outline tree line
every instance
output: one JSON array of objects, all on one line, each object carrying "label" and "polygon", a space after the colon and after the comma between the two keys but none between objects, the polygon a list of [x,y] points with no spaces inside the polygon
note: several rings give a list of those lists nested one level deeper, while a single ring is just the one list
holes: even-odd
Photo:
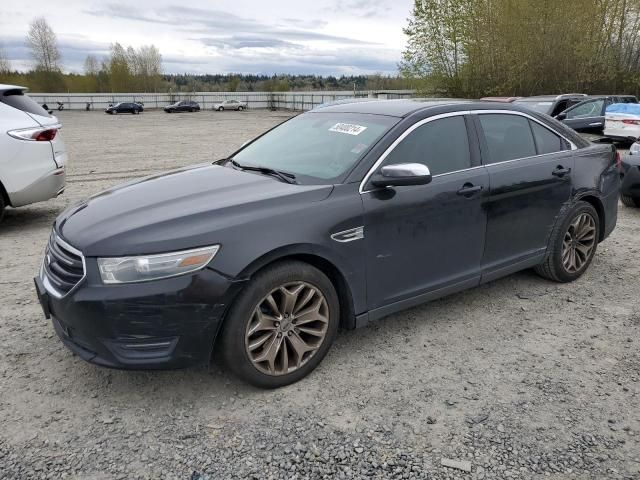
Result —
[{"label": "tree line", "polygon": [[109,57],[101,60],[92,55],[88,55],[84,63],[84,74],[62,73],[62,56],[59,49],[55,33],[44,17],[38,17],[31,22],[26,38],[26,42],[34,62],[34,68],[26,73],[13,70],[4,50],[0,48],[0,82],[26,86],[35,91],[48,92],[62,92],[69,91],[88,92],[117,91],[150,92],[156,91],[162,83],[162,58],[158,49],[153,45],[143,46],[136,49],[130,46],[126,49],[118,43],[111,44]]},{"label": "tree line", "polygon": [[640,0],[532,0],[416,0],[405,31],[408,41],[400,66],[403,76],[418,82],[422,90],[434,91],[453,96],[473,98],[490,95],[527,95],[570,92],[601,93],[640,93]]},{"label": "tree line", "polygon": [[125,47],[117,42],[111,45],[109,55],[101,59],[89,54],[84,61],[84,73],[63,73],[62,56],[58,47],[56,34],[44,18],[38,17],[31,22],[26,39],[35,67],[26,73],[13,70],[5,52],[0,47],[0,83],[15,84],[28,87],[33,92],[76,92],[80,93],[145,92],[239,91],[337,90],[402,89],[411,88],[411,80],[399,76],[369,75],[348,76],[282,75],[223,74],[210,75],[176,74],[162,74],[162,56],[154,44],[137,48]]}]

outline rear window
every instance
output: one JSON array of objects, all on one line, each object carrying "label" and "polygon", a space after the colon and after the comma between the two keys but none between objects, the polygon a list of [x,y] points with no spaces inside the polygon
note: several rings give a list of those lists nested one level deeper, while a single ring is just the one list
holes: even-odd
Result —
[{"label": "rear window", "polygon": [[17,89],[12,90],[8,90],[2,93],[0,97],[0,102],[27,113],[33,114],[46,117],[51,117],[51,115],[29,97],[22,92],[24,91]]}]

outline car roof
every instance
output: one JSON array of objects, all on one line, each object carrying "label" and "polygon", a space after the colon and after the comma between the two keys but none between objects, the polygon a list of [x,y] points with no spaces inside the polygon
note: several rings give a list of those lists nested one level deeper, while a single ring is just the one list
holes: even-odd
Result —
[{"label": "car roof", "polygon": [[581,93],[568,93],[570,94],[548,95],[541,95],[525,97],[520,98],[515,102],[532,101],[557,101],[565,99],[576,98],[586,98],[588,95]]},{"label": "car roof", "polygon": [[0,92],[2,92],[10,90],[19,90],[26,91],[29,89],[26,87],[13,85],[7,84],[0,84]]},{"label": "car roof", "polygon": [[432,110],[434,114],[464,110],[513,110],[531,114],[528,109],[507,102],[485,101],[478,100],[434,98],[426,99],[415,99],[384,100],[380,99],[364,102],[343,103],[316,108],[311,112],[320,114],[329,113],[348,113],[381,115],[397,117],[406,117],[416,112]]}]

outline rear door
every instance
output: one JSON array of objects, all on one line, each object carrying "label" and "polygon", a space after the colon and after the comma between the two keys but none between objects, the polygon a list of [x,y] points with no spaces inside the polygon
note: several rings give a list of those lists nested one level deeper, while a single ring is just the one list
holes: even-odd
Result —
[{"label": "rear door", "polygon": [[574,161],[570,143],[546,126],[527,116],[513,112],[481,113],[476,116],[476,124],[479,128],[483,162],[487,167],[491,187],[487,207],[487,227],[482,270],[484,281],[536,264],[545,253],[550,232],[561,209],[572,196],[572,172]]}]

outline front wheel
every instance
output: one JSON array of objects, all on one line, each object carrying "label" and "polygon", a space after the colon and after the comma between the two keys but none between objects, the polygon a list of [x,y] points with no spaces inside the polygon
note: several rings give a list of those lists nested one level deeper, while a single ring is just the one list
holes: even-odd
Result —
[{"label": "front wheel", "polygon": [[218,110],[220,112],[224,111],[224,108],[223,107],[219,107]]},{"label": "front wheel", "polygon": [[640,207],[640,197],[636,197],[622,194],[621,196],[621,200],[624,205],[628,207],[635,208],[636,208]]},{"label": "front wheel", "polygon": [[243,106],[239,106],[238,109],[238,111],[243,111],[244,109],[244,107]]},{"label": "front wheel", "polygon": [[5,208],[5,202],[2,194],[0,191],[0,222],[2,222],[4,216]]},{"label": "front wheel", "polygon": [[547,253],[545,260],[535,268],[536,272],[543,277],[559,282],[570,282],[582,276],[590,264],[595,254],[600,234],[599,217],[597,212],[591,204],[583,201],[579,201],[563,214],[552,231]]},{"label": "front wheel", "polygon": [[242,379],[253,385],[264,388],[276,388],[296,382],[310,373],[326,355],[336,335],[339,321],[339,301],[334,286],[325,274],[308,264],[296,261],[278,263],[258,273],[235,302],[225,322],[219,344],[220,352],[226,366]]}]

